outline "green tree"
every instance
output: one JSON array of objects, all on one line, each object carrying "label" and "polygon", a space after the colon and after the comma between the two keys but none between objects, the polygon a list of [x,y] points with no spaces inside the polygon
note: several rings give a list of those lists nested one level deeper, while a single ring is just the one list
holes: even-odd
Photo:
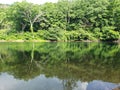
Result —
[{"label": "green tree", "polygon": [[7,13],[6,12],[9,6],[7,5],[5,5],[1,4],[0,7],[0,29],[4,29],[8,27],[9,24],[7,20]]},{"label": "green tree", "polygon": [[16,30],[20,31],[23,30],[21,31],[26,31],[30,30],[33,34],[33,31],[35,31],[40,27],[38,27],[40,23],[40,18],[41,20],[42,13],[39,8],[39,5],[35,5],[31,3],[25,2],[27,1],[23,1],[21,2],[17,2],[12,5],[11,6],[9,12],[9,20],[12,20],[14,27]]},{"label": "green tree", "polygon": [[44,3],[46,4],[42,5],[41,10],[42,8],[42,12],[44,12],[44,18],[42,22],[41,23],[41,29],[47,30],[52,29],[65,29],[65,25],[64,16],[63,12],[60,10],[61,6],[60,8],[58,2],[57,4],[55,3]]},{"label": "green tree", "polygon": [[72,6],[72,2],[74,1],[70,0],[59,0],[57,4],[58,9],[60,12],[62,16],[61,19],[62,17],[62,21],[64,25],[64,29],[67,30],[71,30],[70,26],[71,20],[71,16],[72,8],[71,10]]}]

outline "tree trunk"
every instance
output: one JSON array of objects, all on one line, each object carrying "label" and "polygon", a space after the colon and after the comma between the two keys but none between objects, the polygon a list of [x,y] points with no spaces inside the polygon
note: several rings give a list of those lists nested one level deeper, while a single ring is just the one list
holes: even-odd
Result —
[{"label": "tree trunk", "polygon": [[33,25],[34,24],[30,23],[30,29],[33,35]]},{"label": "tree trunk", "polygon": [[34,33],[33,27],[33,23],[30,23],[30,29],[34,40],[34,34],[33,31]]}]

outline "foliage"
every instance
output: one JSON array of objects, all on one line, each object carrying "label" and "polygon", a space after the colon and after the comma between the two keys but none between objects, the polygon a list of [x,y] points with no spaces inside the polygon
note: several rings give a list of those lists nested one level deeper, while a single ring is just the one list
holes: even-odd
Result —
[{"label": "foliage", "polygon": [[21,30],[24,31],[29,31],[33,32],[35,28],[36,31],[38,28],[38,26],[40,22],[40,18],[42,14],[40,11],[39,6],[37,5],[35,5],[31,3],[25,2],[27,1],[21,1],[23,2],[18,3],[20,2],[17,2],[12,5],[11,6],[8,11],[8,19],[13,22],[13,25],[16,30],[21,31]]},{"label": "foliage", "polygon": [[119,37],[119,32],[113,30],[113,27],[103,27],[102,29],[103,33],[102,31],[102,36],[99,38],[104,41],[108,41],[117,40]]},{"label": "foliage", "polygon": [[10,27],[10,22],[8,22],[7,17],[7,11],[9,6],[5,5],[4,7],[4,5],[0,5],[0,29],[6,29]]},{"label": "foliage", "polygon": [[78,30],[68,31],[65,33],[65,37],[66,35],[68,42],[69,40],[72,41],[70,40],[76,41],[89,40],[95,40],[95,37],[94,39],[93,34],[86,31],[82,29]]},{"label": "foliage", "polygon": [[[0,8],[0,28],[3,29],[7,29],[11,32],[17,31],[14,34],[23,32],[24,33],[28,32],[32,32],[33,39],[36,38],[41,38],[52,41],[73,41],[90,40],[94,40],[111,41],[120,39],[120,0],[71,0],[60,0],[56,3],[46,3],[42,5],[38,5],[26,2],[27,1],[17,2],[7,7],[4,7]],[[30,38],[31,34],[26,37],[26,38]],[[115,27],[113,28],[108,28],[110,27]]]}]

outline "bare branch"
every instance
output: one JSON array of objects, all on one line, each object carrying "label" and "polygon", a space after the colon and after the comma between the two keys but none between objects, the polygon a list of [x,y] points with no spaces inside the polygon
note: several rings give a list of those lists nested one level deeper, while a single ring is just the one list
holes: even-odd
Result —
[{"label": "bare branch", "polygon": [[22,27],[22,31],[24,31],[24,30],[27,25],[23,23],[21,23]]},{"label": "bare branch", "polygon": [[36,15],[36,16],[33,21],[33,23],[37,21],[38,19],[42,14],[41,12],[40,14]]}]

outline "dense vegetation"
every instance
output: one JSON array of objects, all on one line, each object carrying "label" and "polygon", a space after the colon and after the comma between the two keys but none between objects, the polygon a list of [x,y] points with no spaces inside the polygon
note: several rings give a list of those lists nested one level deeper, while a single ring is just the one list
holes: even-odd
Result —
[{"label": "dense vegetation", "polygon": [[3,40],[40,40],[61,41],[73,41],[90,40],[94,40],[109,41],[118,40],[120,37],[120,0],[60,0],[56,3],[46,3],[42,5],[38,5],[26,2],[27,1],[17,2],[11,5],[0,5],[0,39]]}]

